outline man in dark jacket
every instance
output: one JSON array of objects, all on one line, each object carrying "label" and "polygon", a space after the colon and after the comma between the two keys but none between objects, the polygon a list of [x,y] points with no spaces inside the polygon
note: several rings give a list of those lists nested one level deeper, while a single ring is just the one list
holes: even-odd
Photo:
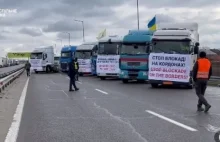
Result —
[{"label": "man in dark jacket", "polygon": [[76,73],[75,77],[76,75],[76,81],[78,81],[79,74],[78,70],[79,72],[79,65],[78,60],[79,59],[75,58],[74,65]]},{"label": "man in dark jacket", "polygon": [[28,60],[25,65],[25,69],[26,69],[27,76],[30,76],[30,71],[31,65]]},{"label": "man in dark jacket", "polygon": [[207,101],[204,96],[207,87],[207,83],[210,78],[212,74],[212,67],[211,63],[206,57],[206,53],[202,51],[199,56],[200,56],[200,59],[198,59],[193,68],[193,79],[196,85],[195,87],[196,91],[196,93],[198,97],[199,98],[197,107],[198,111],[204,111],[204,108],[203,110],[202,105],[205,105],[205,112],[208,112],[211,107],[211,106]]},{"label": "man in dark jacket", "polygon": [[69,91],[74,91],[72,88],[72,84],[74,87],[75,91],[79,90],[80,89],[76,87],[75,81],[75,77],[76,71],[75,73],[74,63],[72,59],[71,61],[68,66],[69,66],[69,69],[68,74],[70,79],[69,86]]}]

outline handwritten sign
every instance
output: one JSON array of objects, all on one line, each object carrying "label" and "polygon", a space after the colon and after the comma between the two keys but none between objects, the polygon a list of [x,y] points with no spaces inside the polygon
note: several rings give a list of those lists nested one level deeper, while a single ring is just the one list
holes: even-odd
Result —
[{"label": "handwritten sign", "polygon": [[119,65],[119,60],[120,56],[118,55],[98,55],[97,59],[96,66],[97,73],[118,73],[120,72]]},{"label": "handwritten sign", "polygon": [[91,71],[91,59],[78,59],[79,67],[79,72],[85,73],[83,72],[90,73]]},{"label": "handwritten sign", "polygon": [[183,82],[189,82],[190,73],[191,61],[191,56],[189,55],[177,54],[173,54],[155,53],[151,53],[149,57],[149,79],[152,80],[172,81]]}]

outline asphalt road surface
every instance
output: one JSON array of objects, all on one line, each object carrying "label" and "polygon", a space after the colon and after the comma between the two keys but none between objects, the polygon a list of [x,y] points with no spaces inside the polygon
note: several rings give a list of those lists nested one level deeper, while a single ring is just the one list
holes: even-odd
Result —
[{"label": "asphalt road surface", "polygon": [[12,66],[1,68],[0,69],[0,74],[6,73],[21,67],[25,65],[14,65],[16,66]]},{"label": "asphalt road surface", "polygon": [[197,99],[194,90],[179,88],[163,88],[153,89],[147,84],[140,84],[134,83],[124,84],[117,80],[101,80],[95,77],[80,77],[80,81],[76,85],[81,89],[77,92],[68,92],[68,77],[61,74],[33,74],[30,78],[22,117],[17,142],[210,142],[214,141],[214,133],[220,129],[220,89],[216,88],[208,88],[206,96],[212,106],[209,113],[200,112],[196,112]]}]

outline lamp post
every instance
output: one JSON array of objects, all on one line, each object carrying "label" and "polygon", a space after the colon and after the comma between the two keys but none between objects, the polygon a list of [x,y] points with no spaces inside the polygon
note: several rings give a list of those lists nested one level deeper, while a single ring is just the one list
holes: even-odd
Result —
[{"label": "lamp post", "polygon": [[137,19],[138,29],[139,31],[139,0],[137,0]]},{"label": "lamp post", "polygon": [[80,20],[73,19],[75,20],[73,21],[81,22],[82,23],[83,33],[83,42],[85,42],[85,38],[84,35],[85,37],[84,32],[84,21]]}]

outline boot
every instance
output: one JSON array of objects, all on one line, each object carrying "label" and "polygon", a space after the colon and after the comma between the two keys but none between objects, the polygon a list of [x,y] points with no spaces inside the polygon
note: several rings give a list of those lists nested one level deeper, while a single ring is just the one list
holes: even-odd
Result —
[{"label": "boot", "polygon": [[205,108],[205,112],[208,112],[211,107],[211,105],[207,105]]},{"label": "boot", "polygon": [[204,107],[203,109],[201,104],[198,104],[197,107],[197,111],[200,111],[198,112],[203,111],[204,111]]}]

